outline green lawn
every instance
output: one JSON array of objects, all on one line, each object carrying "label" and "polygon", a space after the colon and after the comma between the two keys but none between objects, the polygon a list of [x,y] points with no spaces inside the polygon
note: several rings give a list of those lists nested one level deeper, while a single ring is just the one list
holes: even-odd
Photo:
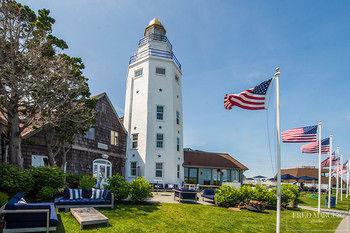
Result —
[{"label": "green lawn", "polygon": [[[317,193],[315,198],[311,198],[311,194],[307,193],[302,193],[300,198],[298,199],[300,200],[299,204],[302,205],[314,207],[317,207],[318,204]],[[338,198],[338,202],[335,209],[341,210],[350,211],[350,197],[347,199],[344,194],[343,197],[343,201],[340,201],[340,195]],[[325,205],[325,199],[329,197],[328,196],[327,194],[323,194],[321,197],[321,208],[327,208]]]},{"label": "green lawn", "polygon": [[[256,213],[243,210],[239,212],[232,211],[224,208],[194,204],[162,204],[150,205],[117,205],[114,210],[106,209],[100,211],[110,219],[110,227],[88,228],[83,232],[132,232],[138,233],[145,232],[270,232],[275,232],[275,211],[266,211],[266,213]],[[336,217],[322,216],[318,217],[315,212],[296,210],[287,210],[282,212],[282,232],[292,231],[306,232],[312,230],[315,232],[331,232],[330,229],[334,231],[342,219]],[[80,232],[80,226],[74,218],[69,212],[58,212],[62,223],[59,227],[58,232]]]}]

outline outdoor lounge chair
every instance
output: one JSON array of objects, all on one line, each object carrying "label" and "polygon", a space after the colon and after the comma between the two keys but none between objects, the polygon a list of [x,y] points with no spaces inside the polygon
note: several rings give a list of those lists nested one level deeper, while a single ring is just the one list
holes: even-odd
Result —
[{"label": "outdoor lounge chair", "polygon": [[170,184],[166,183],[164,186],[165,191],[172,191],[178,187],[176,184]]},{"label": "outdoor lounge chair", "polygon": [[105,207],[112,208],[113,210],[114,204],[114,197],[113,193],[107,190],[106,189],[106,194],[101,198],[91,198],[92,194],[92,189],[82,189],[82,198],[76,199],[70,199],[69,189],[67,187],[64,191],[64,193],[63,197],[56,198],[54,202],[56,207],[60,209],[66,209],[81,207]]},{"label": "outdoor lounge chair", "polygon": [[164,185],[161,183],[154,183],[150,184],[153,185],[153,190],[156,191],[160,191],[164,190]]},{"label": "outdoor lounge chair", "polygon": [[19,192],[6,203],[1,209],[1,211],[4,215],[5,226],[3,230],[4,233],[9,232],[44,232],[55,231],[58,225],[58,219],[55,207],[53,203],[29,203],[23,202],[24,192]]},{"label": "outdoor lounge chair", "polygon": [[177,198],[179,202],[184,201],[197,202],[197,191],[195,190],[180,188],[174,190],[174,201]]},{"label": "outdoor lounge chair", "polygon": [[204,189],[201,195],[203,201],[207,200],[211,200],[209,201],[214,202],[215,192],[215,190],[214,189],[206,188],[208,189]]}]

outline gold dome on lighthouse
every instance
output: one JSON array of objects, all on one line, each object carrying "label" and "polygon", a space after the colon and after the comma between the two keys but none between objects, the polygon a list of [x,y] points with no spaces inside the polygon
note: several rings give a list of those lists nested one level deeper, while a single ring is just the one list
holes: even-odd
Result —
[{"label": "gold dome on lighthouse", "polygon": [[162,25],[159,19],[157,18],[153,18],[149,23],[147,27],[154,25],[157,25],[162,26]]},{"label": "gold dome on lighthouse", "polygon": [[153,18],[149,23],[145,29],[144,35],[146,35],[146,33],[149,29],[154,28],[152,29],[156,28],[161,30],[162,32],[163,30],[165,35],[166,31],[164,27],[158,18]]}]

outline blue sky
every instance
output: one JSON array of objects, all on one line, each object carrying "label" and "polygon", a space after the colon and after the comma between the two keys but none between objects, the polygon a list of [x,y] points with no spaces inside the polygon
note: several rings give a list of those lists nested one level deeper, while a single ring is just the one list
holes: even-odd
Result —
[{"label": "blue sky", "polygon": [[[350,112],[347,94],[350,87],[350,41],[350,25],[349,21],[350,3],[346,1],[242,1],[169,1],[65,0],[20,0],[34,9],[48,8],[56,20],[54,34],[66,40],[70,47],[67,52],[72,55],[82,57],[86,66],[85,74],[88,78],[92,94],[107,92],[119,114],[123,116],[126,77],[129,57],[134,53],[138,41],[143,35],[144,28],[153,17],[159,17],[167,30],[167,35],[173,45],[175,53],[183,68],[184,146],[202,150],[228,152],[250,168],[246,176],[261,175],[271,176],[275,170],[273,126],[274,126],[274,108],[267,111],[249,111],[238,109],[228,111],[223,108],[223,97],[225,93],[240,92],[272,76],[275,67],[280,65],[282,73],[280,80],[281,90],[281,129],[314,124],[319,120],[323,120],[325,136],[334,133],[335,145],[339,145],[341,150],[346,158],[350,157],[349,132],[350,134]],[[317,155],[302,155],[299,151],[299,145],[283,144],[282,149],[282,167],[288,167],[317,164]]]}]

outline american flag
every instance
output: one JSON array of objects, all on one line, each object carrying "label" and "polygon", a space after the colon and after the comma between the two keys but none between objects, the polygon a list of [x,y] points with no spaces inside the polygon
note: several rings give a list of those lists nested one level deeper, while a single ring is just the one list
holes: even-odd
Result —
[{"label": "american flag", "polygon": [[317,132],[318,126],[316,125],[312,126],[309,126],[296,128],[287,130],[282,133],[282,141],[286,143],[293,143],[312,142],[316,142],[317,140]]},{"label": "american flag", "polygon": [[341,174],[346,174],[347,172],[347,168],[346,164],[342,164],[344,165],[340,165],[335,169],[334,169],[333,173],[339,172],[337,173]]},{"label": "american flag", "polygon": [[[318,153],[319,146],[317,141],[304,145],[302,145],[301,148],[302,153],[309,153],[313,154]],[[328,153],[330,150],[330,139],[328,138],[326,138],[321,141],[321,153],[324,154]]]},{"label": "american flag", "polygon": [[[340,158],[333,155],[331,158],[332,160],[332,166],[336,166],[336,161],[337,163],[340,159]],[[324,167],[329,167],[329,157],[327,158],[321,162],[321,166]]]},{"label": "american flag", "polygon": [[232,109],[233,105],[244,109],[253,110],[261,110],[266,109],[265,100],[266,94],[272,79],[270,79],[261,83],[253,88],[246,90],[238,94],[226,94],[224,98],[224,107],[228,110]]}]

